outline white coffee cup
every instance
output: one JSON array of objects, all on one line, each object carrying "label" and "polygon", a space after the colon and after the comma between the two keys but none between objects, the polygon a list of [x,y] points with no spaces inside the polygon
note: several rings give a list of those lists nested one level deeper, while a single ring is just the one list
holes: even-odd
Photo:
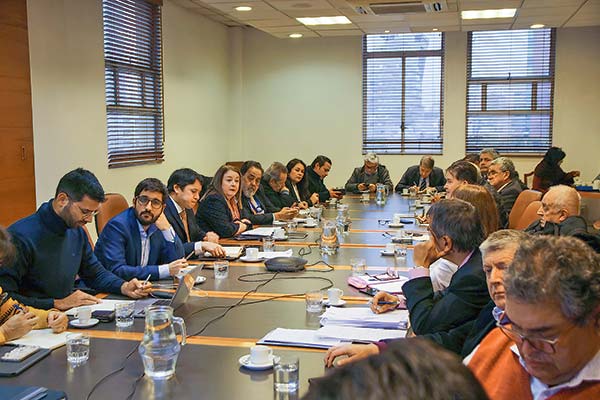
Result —
[{"label": "white coffee cup", "polygon": [[306,218],[305,226],[306,225],[315,225],[316,223],[315,219],[311,217],[310,217]]},{"label": "white coffee cup", "polygon": [[391,253],[395,252],[395,244],[393,243],[388,243],[387,245],[386,243],[385,252],[387,253]]},{"label": "white coffee cup", "polygon": [[402,193],[403,194],[409,194],[409,189],[407,188],[403,188]]},{"label": "white coffee cup", "polygon": [[329,304],[336,304],[340,303],[343,292],[341,289],[337,288],[331,288],[327,290],[328,296]]},{"label": "white coffee cup", "polygon": [[258,248],[254,248],[251,247],[247,248],[246,249],[246,253],[245,251],[246,257],[247,259],[254,260],[258,258]]},{"label": "white coffee cup", "polygon": [[76,313],[77,319],[78,319],[80,323],[85,324],[89,322],[91,318],[92,311],[91,307],[87,306],[81,306],[83,307],[79,307]]},{"label": "white coffee cup", "polygon": [[400,213],[397,213],[393,214],[393,223],[395,224],[399,224],[401,219],[401,215]]},{"label": "white coffee cup", "polygon": [[265,364],[269,363],[273,354],[273,350],[267,346],[261,345],[257,345],[250,348],[250,359],[251,363],[256,365]]},{"label": "white coffee cup", "polygon": [[420,207],[421,205],[421,200],[417,199],[414,203],[415,207]]}]

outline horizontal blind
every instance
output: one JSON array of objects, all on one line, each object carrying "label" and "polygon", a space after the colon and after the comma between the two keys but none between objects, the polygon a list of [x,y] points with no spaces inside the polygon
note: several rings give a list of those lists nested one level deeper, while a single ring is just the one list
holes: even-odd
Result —
[{"label": "horizontal blind", "polygon": [[466,153],[478,153],[483,148],[494,148],[502,154],[544,154],[552,143],[553,96],[554,81],[555,33],[553,29],[538,29],[534,30],[516,30],[469,32],[467,70],[467,118]]},{"label": "horizontal blind", "polygon": [[443,145],[443,88],[444,52],[444,34],[430,33],[379,35],[365,35],[363,41],[363,152],[374,152],[384,154],[441,154]]},{"label": "horizontal blind", "polygon": [[159,5],[143,0],[103,0],[104,44],[105,66],[105,84],[107,111],[108,147],[108,164],[110,168],[164,161],[162,58],[161,35],[161,14]]}]

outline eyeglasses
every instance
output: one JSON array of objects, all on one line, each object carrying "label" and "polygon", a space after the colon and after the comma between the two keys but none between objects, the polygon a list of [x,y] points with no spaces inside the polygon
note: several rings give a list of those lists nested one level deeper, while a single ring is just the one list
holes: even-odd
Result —
[{"label": "eyeglasses", "polygon": [[575,328],[575,324],[566,330],[553,339],[548,339],[539,337],[524,335],[507,326],[511,324],[505,312],[500,315],[496,325],[510,340],[514,341],[517,345],[521,345],[526,340],[531,346],[537,350],[547,354],[554,354],[556,351],[556,345],[559,341],[561,337]]},{"label": "eyeglasses", "polygon": [[152,208],[157,209],[161,208],[163,206],[163,202],[160,200],[155,198],[151,199],[149,197],[145,196],[138,196],[137,195],[136,200],[141,206],[145,206],[149,203],[150,203]]},{"label": "eyeglasses", "polygon": [[90,210],[81,208],[80,206],[76,204],[73,198],[67,194],[67,196],[69,200],[70,203],[75,204],[81,213],[84,217],[94,217],[99,214],[100,210]]}]

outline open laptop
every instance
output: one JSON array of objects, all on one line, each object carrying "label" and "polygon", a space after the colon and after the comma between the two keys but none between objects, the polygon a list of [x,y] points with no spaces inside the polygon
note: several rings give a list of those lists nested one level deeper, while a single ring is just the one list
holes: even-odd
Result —
[{"label": "open laptop", "polygon": [[158,305],[171,306],[175,310],[184,304],[188,298],[199,274],[203,267],[203,264],[200,264],[179,277],[177,290],[171,299],[153,299],[155,298],[136,300],[135,304],[134,317],[140,318],[145,317],[145,308],[151,306]]}]

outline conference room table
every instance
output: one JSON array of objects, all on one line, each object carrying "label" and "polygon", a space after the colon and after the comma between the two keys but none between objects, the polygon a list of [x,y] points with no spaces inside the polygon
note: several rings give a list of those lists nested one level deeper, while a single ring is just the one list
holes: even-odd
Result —
[{"label": "conference room table", "polygon": [[[321,228],[299,228],[290,240],[276,242],[276,251],[292,250],[295,256],[302,255],[307,261],[306,271],[292,273],[274,273],[266,271],[264,263],[245,263],[238,260],[229,262],[229,277],[215,281],[210,262],[204,262],[205,268],[199,274],[207,278],[205,282],[196,286],[186,304],[176,310],[175,314],[185,319],[188,338],[179,356],[174,377],[165,381],[153,380],[143,375],[143,367],[137,348],[144,333],[144,319],[137,317],[132,327],[120,329],[113,323],[102,323],[85,330],[68,329],[74,332],[85,332],[91,336],[90,358],[87,363],[73,368],[67,363],[65,346],[55,349],[50,355],[16,377],[2,378],[0,384],[43,386],[65,392],[70,399],[192,399],[299,399],[309,388],[309,379],[322,376],[328,372],[323,363],[324,350],[304,348],[272,346],[275,355],[293,354],[299,357],[300,366],[299,391],[292,393],[276,392],[273,387],[273,370],[253,371],[240,366],[238,361],[262,337],[274,328],[319,329],[319,313],[306,313],[304,292],[335,287],[343,289],[347,307],[365,307],[370,297],[347,285],[347,279],[351,274],[351,258],[365,258],[368,274],[383,273],[390,267],[403,275],[412,264],[412,245],[408,246],[407,257],[384,256],[380,253],[398,232],[387,225],[395,213],[402,213],[404,219],[415,215],[414,200],[393,194],[384,205],[376,205],[372,195],[368,203],[361,202],[359,195],[346,195],[341,203],[349,205],[350,230],[340,235],[340,247],[336,255],[321,255],[317,242],[320,236]],[[258,241],[240,241],[222,240],[224,245],[261,246]],[[337,214],[335,206],[328,205],[321,218],[334,220]],[[426,233],[426,228],[414,223],[401,228],[420,234]],[[103,380],[110,372],[116,372]]]}]

